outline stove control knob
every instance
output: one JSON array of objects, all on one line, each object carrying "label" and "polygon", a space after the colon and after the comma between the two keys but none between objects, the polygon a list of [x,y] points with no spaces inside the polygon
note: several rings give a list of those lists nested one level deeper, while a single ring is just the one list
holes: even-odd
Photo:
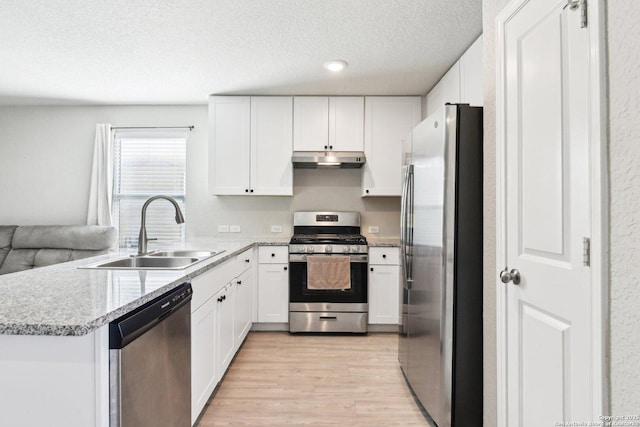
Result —
[{"label": "stove control knob", "polygon": [[333,247],[330,245],[326,245],[325,248],[325,252],[330,253],[333,251]]},{"label": "stove control knob", "polygon": [[304,253],[305,251],[306,253],[306,247],[304,246],[300,246],[299,251],[300,252]]},{"label": "stove control knob", "polygon": [[345,253],[349,253],[350,249],[349,250],[349,246],[344,246],[343,252]]},{"label": "stove control knob", "polygon": [[351,247],[351,252],[358,253],[359,251],[359,247],[355,245]]},{"label": "stove control knob", "polygon": [[312,253],[316,250],[315,249],[313,246],[308,246],[307,248],[307,252]]}]

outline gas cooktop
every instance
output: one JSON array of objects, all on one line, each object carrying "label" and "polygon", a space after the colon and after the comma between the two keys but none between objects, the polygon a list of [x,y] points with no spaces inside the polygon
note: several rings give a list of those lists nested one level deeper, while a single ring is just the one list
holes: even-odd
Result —
[{"label": "gas cooktop", "polygon": [[341,244],[350,245],[366,245],[367,243],[366,238],[359,234],[337,234],[294,234],[289,242],[292,244],[335,244],[337,245]]}]

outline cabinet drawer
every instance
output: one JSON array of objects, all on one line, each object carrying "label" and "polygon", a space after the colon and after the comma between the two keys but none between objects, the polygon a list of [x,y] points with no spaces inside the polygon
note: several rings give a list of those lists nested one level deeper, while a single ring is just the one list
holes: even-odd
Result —
[{"label": "cabinet drawer", "polygon": [[255,263],[254,258],[254,250],[255,249],[251,248],[237,255],[236,260],[236,277],[240,275],[249,268]]},{"label": "cabinet drawer", "polygon": [[259,251],[258,260],[260,264],[288,264],[288,246],[262,246],[257,250]]},{"label": "cabinet drawer", "polygon": [[400,256],[400,252],[399,248],[395,247],[369,247],[369,264],[395,265],[399,265]]},{"label": "cabinet drawer", "polygon": [[193,297],[192,295],[191,310],[193,312],[219,291],[235,277],[235,264],[232,259],[192,279]]}]

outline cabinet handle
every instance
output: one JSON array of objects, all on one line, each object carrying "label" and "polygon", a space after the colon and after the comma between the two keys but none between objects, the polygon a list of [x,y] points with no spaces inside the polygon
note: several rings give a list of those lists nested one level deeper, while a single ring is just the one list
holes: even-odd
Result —
[{"label": "cabinet handle", "polygon": [[245,262],[248,263],[250,262],[250,259],[245,259]]},{"label": "cabinet handle", "polygon": [[275,253],[272,253],[271,256],[274,257],[275,257]]},{"label": "cabinet handle", "polygon": [[368,193],[369,195],[370,191],[368,189],[365,191],[367,195]]},{"label": "cabinet handle", "polygon": [[253,193],[254,191],[255,190],[251,189],[250,192]]},{"label": "cabinet handle", "polygon": [[226,295],[224,295],[221,297],[223,301],[226,300]]},{"label": "cabinet handle", "polygon": [[331,146],[330,144],[329,149],[331,149],[332,151],[333,147],[332,144]]},{"label": "cabinet handle", "polygon": [[250,191],[247,189],[245,189],[245,192],[247,193]]},{"label": "cabinet handle", "polygon": [[373,273],[374,269],[373,266],[372,268],[371,266],[370,271],[372,271]]},{"label": "cabinet handle", "polygon": [[325,144],[324,149],[327,149],[329,147],[326,145]]},{"label": "cabinet handle", "polygon": [[217,300],[218,302],[222,302],[223,298],[222,300],[222,297],[218,297]]},{"label": "cabinet handle", "polygon": [[239,279],[237,282],[238,285],[241,285],[242,283],[241,279],[240,281]]},{"label": "cabinet handle", "polygon": [[288,267],[285,266],[284,269],[285,271],[288,270]]},{"label": "cabinet handle", "polygon": [[382,258],[386,258],[386,254],[384,254],[383,253]]}]

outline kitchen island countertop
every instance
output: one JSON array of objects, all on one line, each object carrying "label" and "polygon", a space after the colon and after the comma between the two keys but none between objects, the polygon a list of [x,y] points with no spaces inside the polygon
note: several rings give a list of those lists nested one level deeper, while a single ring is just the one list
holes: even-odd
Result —
[{"label": "kitchen island countertop", "polygon": [[41,335],[78,336],[87,334],[160,295],[230,259],[245,250],[257,245],[286,245],[289,240],[224,240],[209,238],[197,238],[167,249],[225,250],[220,254],[182,270],[132,270],[78,269],[83,266],[107,260],[129,256],[128,252],[113,253],[0,276],[0,302],[2,306],[0,313],[0,335]]}]

